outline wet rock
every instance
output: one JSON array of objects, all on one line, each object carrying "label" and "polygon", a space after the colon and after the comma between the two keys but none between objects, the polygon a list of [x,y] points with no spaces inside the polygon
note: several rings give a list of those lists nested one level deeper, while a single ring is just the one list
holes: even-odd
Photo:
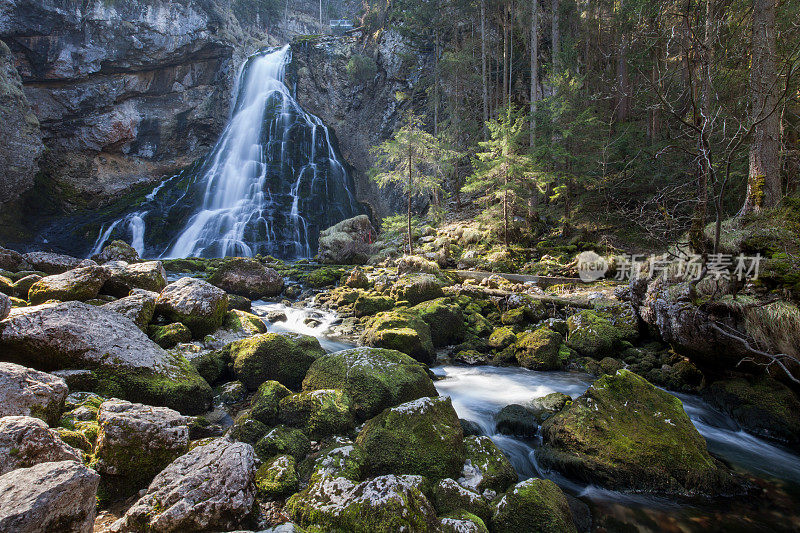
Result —
[{"label": "wet rock", "polygon": [[306,373],[314,360],[325,353],[316,338],[297,334],[265,333],[232,343],[225,348],[229,352],[235,375],[251,390],[256,390],[264,381],[275,380],[294,390],[299,389]]},{"label": "wet rock", "polygon": [[276,296],[280,294],[283,289],[284,283],[283,277],[275,270],[262,264],[256,260],[243,258],[233,258],[224,262],[209,279],[210,283],[230,293],[241,295],[253,299]]},{"label": "wet rock", "polygon": [[91,259],[101,265],[113,261],[123,261],[127,263],[135,263],[141,260],[137,251],[130,245],[126,242],[121,240],[114,240],[103,248],[101,252],[92,256]]},{"label": "wet rock", "polygon": [[132,290],[137,289],[159,293],[167,286],[166,272],[161,261],[151,261],[129,264],[127,262],[115,261],[103,265],[111,274],[101,290],[102,294],[109,294],[120,298],[128,295]]},{"label": "wet rock", "polygon": [[62,378],[15,364],[0,362],[0,417],[11,416],[30,416],[39,418],[51,425],[55,425],[60,417],[68,391],[67,384]]},{"label": "wet rock", "polygon": [[504,407],[495,415],[495,420],[497,425],[497,429],[501,434],[529,437],[535,436],[538,428],[534,415],[522,405],[512,404]]},{"label": "wet rock", "polygon": [[342,221],[320,232],[319,238],[318,259],[322,263],[342,265],[351,264],[364,264],[371,254],[372,246],[376,232],[372,226],[369,219],[365,214]]},{"label": "wet rock", "polygon": [[92,531],[95,517],[96,495],[100,478],[95,472],[77,461],[42,462],[29,468],[20,468],[0,476],[0,531],[27,533],[56,531],[68,533],[88,533]]},{"label": "wet rock", "polygon": [[104,489],[118,496],[128,496],[147,485],[158,472],[188,450],[189,440],[188,420],[176,411],[163,407],[153,407],[120,400],[108,400],[101,405],[98,413],[99,433],[93,466],[103,477]]},{"label": "wet rock", "polygon": [[554,392],[527,402],[524,406],[535,418],[539,424],[554,414],[562,410],[571,399],[568,395],[558,392]]},{"label": "wet rock", "polygon": [[443,533],[488,533],[488,529],[484,520],[477,516],[464,510],[460,510],[440,518],[440,531]]},{"label": "wet rock", "polygon": [[357,483],[341,477],[324,476],[303,491],[294,495],[287,501],[286,510],[295,521],[301,524],[314,524],[327,531],[342,531],[388,533],[400,531],[437,531],[438,523],[433,507],[421,490],[424,479],[420,476],[408,476],[384,475],[361,483]]},{"label": "wet rock", "polygon": [[518,480],[518,476],[508,458],[494,443],[488,436],[473,436],[464,438],[466,453],[466,458],[459,481],[460,484],[481,494],[489,492],[498,493],[504,492],[507,488]]},{"label": "wet rock", "polygon": [[202,280],[194,278],[183,278],[166,286],[161,292],[156,304],[156,312],[163,315],[170,321],[182,323],[188,327],[196,337],[201,337],[214,331],[222,325],[228,306],[227,294],[222,290]]},{"label": "wet rock", "polygon": [[125,316],[134,322],[142,331],[147,331],[148,325],[152,319],[155,311],[155,307],[158,294],[140,289],[135,289],[130,295],[101,306]]},{"label": "wet rock", "polygon": [[239,381],[230,381],[232,382],[225,383],[218,388],[218,392],[215,396],[215,403],[220,403],[223,405],[233,405],[245,400],[248,392],[244,384]]},{"label": "wet rock", "polygon": [[535,531],[545,533],[575,533],[576,530],[566,496],[556,484],[549,480],[531,478],[516,485],[495,504],[492,519],[493,531],[505,533],[516,533],[520,531]]},{"label": "wet rock", "polygon": [[60,438],[57,431],[51,430],[41,419],[24,416],[7,416],[0,418],[0,476],[18,468],[26,468],[43,462],[72,461],[82,461],[80,452],[67,444]]},{"label": "wet rock", "polygon": [[32,284],[28,293],[28,299],[34,306],[49,300],[74,301],[72,300],[83,301],[97,297],[101,288],[110,275],[104,268],[97,266],[88,266],[78,268],[59,274],[47,276]]},{"label": "wet rock", "polygon": [[647,382],[643,377],[621,369],[616,375],[602,377],[580,397],[543,423],[541,431],[545,446],[536,453],[541,464],[558,469],[569,476],[583,481],[596,483],[612,489],[687,495],[706,494],[730,494],[741,490],[738,478],[708,453],[705,440],[698,432],[686,414],[680,400]]},{"label": "wet rock", "polygon": [[432,480],[459,477],[465,458],[465,451],[462,429],[449,397],[424,397],[385,410],[380,414],[367,421],[355,442],[364,452],[366,471],[374,476],[389,473],[422,475]]},{"label": "wet rock", "polygon": [[567,344],[578,352],[598,359],[605,356],[614,355],[613,349],[619,346],[621,342],[626,341],[632,342],[638,338],[638,318],[631,305],[625,305],[602,310],[584,310],[571,316],[567,321],[568,329]]},{"label": "wet rock", "polygon": [[703,397],[710,403],[728,414],[749,432],[796,447],[800,447],[800,400],[788,387],[768,377],[737,377],[714,382],[703,391]]},{"label": "wet rock", "polygon": [[243,311],[250,312],[252,308],[252,304],[251,300],[243,296],[238,295],[234,294],[228,294],[229,304],[229,309],[234,310],[239,310]]},{"label": "wet rock", "polygon": [[365,420],[374,416],[387,408],[425,396],[438,396],[437,392],[424,366],[410,357],[395,350],[361,347],[324,355],[315,360],[309,369],[303,382],[303,389],[307,391],[321,389],[343,389],[352,400],[352,409],[358,420]]},{"label": "wet rock", "polygon": [[177,355],[167,353],[152,341],[129,319],[113,311],[79,302],[67,302],[58,304],[48,304],[21,309],[3,322],[3,328],[0,332],[0,352],[5,359],[37,368],[51,370],[85,370],[83,374],[76,377],[84,390],[92,390],[104,396],[113,396],[154,405],[164,405],[189,414],[196,414],[205,411],[211,403],[212,392],[209,386],[186,360]]},{"label": "wet rock", "polygon": [[286,313],[282,311],[270,311],[264,316],[270,323],[282,322],[286,322],[288,319]]},{"label": "wet rock", "polygon": [[462,429],[465,438],[469,436],[479,436],[483,434],[481,427],[475,422],[470,420],[463,419],[459,419]]},{"label": "wet rock", "polygon": [[120,533],[151,531],[170,533],[186,531],[226,531],[234,529],[247,517],[253,506],[255,494],[254,478],[255,474],[255,455],[251,445],[218,438],[195,448],[178,458],[157,475],[143,496],[112,527],[112,531]]}]

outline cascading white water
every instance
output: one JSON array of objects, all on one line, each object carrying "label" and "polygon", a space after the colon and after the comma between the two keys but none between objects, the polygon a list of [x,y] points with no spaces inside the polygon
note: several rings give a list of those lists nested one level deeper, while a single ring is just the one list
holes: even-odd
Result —
[{"label": "cascading white water", "polygon": [[[317,132],[321,129],[329,142],[327,129],[318,118],[303,111],[291,95],[283,82],[284,73],[290,49],[287,45],[280,49],[252,57],[242,70],[237,82],[238,94],[230,121],[210,156],[201,181],[206,182],[201,210],[193,215],[166,253],[165,257],[185,257],[195,255],[208,255],[210,248],[216,248],[214,255],[253,255],[252,236],[247,234],[254,230],[268,240],[277,238],[273,225],[276,219],[267,213],[267,206],[274,202],[267,180],[270,169],[282,169],[289,164],[289,152],[296,141],[296,121],[311,130],[310,153],[304,166],[294,171],[295,182],[290,186],[291,206],[287,219],[290,226],[294,256],[307,257],[312,255],[308,230],[309,223],[299,207],[304,181],[309,181],[312,190],[318,177],[317,158]],[[329,163],[342,168],[330,143],[326,142],[327,153],[323,154]],[[343,184],[352,203],[352,196],[344,179]],[[271,111],[272,121],[264,121]]]},{"label": "cascading white water", "polygon": [[282,48],[262,51],[250,57],[241,68],[237,77],[229,121],[213,149],[206,157],[156,186],[143,200],[115,222],[102,224],[91,253],[97,253],[111,238],[127,239],[143,256],[170,258],[194,256],[215,257],[269,254],[284,258],[310,257],[315,253],[319,231],[365,211],[355,199],[347,170],[337,155],[334,136],[318,117],[303,111],[283,81],[286,67],[290,60],[290,49],[287,45]]}]

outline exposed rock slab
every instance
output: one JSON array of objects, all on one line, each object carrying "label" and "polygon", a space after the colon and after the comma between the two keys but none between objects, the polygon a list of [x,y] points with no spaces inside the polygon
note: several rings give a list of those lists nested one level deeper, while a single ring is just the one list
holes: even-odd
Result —
[{"label": "exposed rock slab", "polygon": [[40,419],[24,416],[8,416],[0,418],[0,476],[18,468],[27,468],[40,463],[71,460],[76,461],[81,461],[81,453],[68,445],[59,437],[57,432],[52,430]]},{"label": "exposed rock slab", "polygon": [[63,409],[68,390],[66,382],[59,377],[12,363],[0,362],[0,416],[31,416],[39,418],[50,424],[55,425]]}]

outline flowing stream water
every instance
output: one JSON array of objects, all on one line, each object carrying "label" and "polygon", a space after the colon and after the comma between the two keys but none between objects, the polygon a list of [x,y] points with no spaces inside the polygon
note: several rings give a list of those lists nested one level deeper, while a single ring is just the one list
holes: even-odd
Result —
[{"label": "flowing stream water", "polygon": [[[483,434],[488,435],[509,458],[521,479],[540,477],[552,479],[566,491],[590,503],[595,519],[602,514],[608,523],[617,524],[620,531],[667,531],[682,532],[733,531],[793,531],[798,529],[797,504],[800,500],[800,456],[745,432],[729,417],[713,408],[698,396],[674,393],[683,403],[688,416],[706,441],[710,452],[728,463],[737,471],[752,478],[769,498],[743,502],[739,499],[718,501],[677,501],[657,496],[618,492],[575,482],[557,473],[540,468],[536,460],[536,449],[541,443],[539,437],[525,440],[497,433],[494,417],[505,405],[520,403],[555,392],[562,392],[574,398],[581,395],[596,378],[584,373],[560,371],[540,372],[517,367],[467,366],[442,365],[431,368],[440,379],[435,382],[438,393],[450,397],[459,417],[477,423]],[[335,313],[308,308],[296,308],[267,302],[254,302],[254,311],[261,315],[273,310],[286,313],[287,321],[268,325],[271,331],[291,331],[316,336],[327,351],[346,349],[355,345],[327,337],[329,327],[337,321]],[[314,327],[309,327],[305,320],[310,317],[320,322]]]},{"label": "flowing stream water", "polygon": [[131,243],[141,255],[160,258],[250,256],[260,253],[285,258],[312,257],[316,252],[319,230],[366,211],[355,198],[352,178],[337,151],[333,134],[319,118],[303,110],[284,83],[285,69],[291,58],[291,48],[287,45],[281,48],[262,51],[250,57],[242,67],[237,78],[230,119],[212,151],[203,159],[177,175],[163,181],[137,205],[131,207],[118,219],[101,223],[90,253],[98,253],[111,239],[121,238]]}]

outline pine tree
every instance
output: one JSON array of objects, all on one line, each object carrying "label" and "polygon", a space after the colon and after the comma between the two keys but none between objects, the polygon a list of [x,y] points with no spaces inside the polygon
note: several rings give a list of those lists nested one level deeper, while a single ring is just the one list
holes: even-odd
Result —
[{"label": "pine tree", "polygon": [[392,137],[372,149],[376,159],[376,164],[370,172],[370,178],[383,188],[391,184],[400,186],[407,197],[407,214],[408,248],[409,254],[413,253],[411,222],[413,197],[438,193],[442,190],[443,177],[449,172],[455,153],[445,147],[432,135],[422,129],[422,118],[410,112],[405,116],[403,126],[394,133]]},{"label": "pine tree", "polygon": [[531,161],[523,146],[523,136],[526,132],[527,116],[513,106],[506,106],[501,110],[499,118],[488,121],[487,126],[490,136],[489,140],[479,143],[483,151],[478,153],[475,163],[476,171],[470,176],[462,190],[466,193],[480,192],[488,202],[493,197],[502,203],[503,235],[505,247],[509,248],[509,217],[511,213],[511,207],[521,190],[521,180],[528,175]]}]

